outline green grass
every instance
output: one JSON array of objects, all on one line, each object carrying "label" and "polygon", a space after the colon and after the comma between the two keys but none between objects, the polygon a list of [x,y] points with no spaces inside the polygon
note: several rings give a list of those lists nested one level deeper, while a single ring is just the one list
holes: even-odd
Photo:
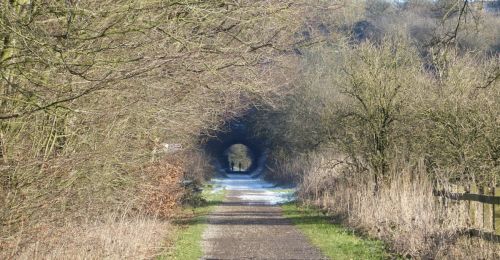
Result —
[{"label": "green grass", "polygon": [[226,192],[223,190],[215,193],[211,193],[211,189],[205,189],[201,196],[207,201],[202,206],[185,208],[181,217],[174,222],[177,226],[172,238],[173,242],[172,246],[164,253],[157,258],[158,260],[169,259],[181,260],[200,259],[203,253],[202,251],[201,244],[202,234],[207,226],[206,221],[207,215],[214,210],[215,206],[219,204],[223,199]]},{"label": "green grass", "polygon": [[312,243],[320,249],[324,254],[332,259],[385,259],[390,257],[386,250],[382,241],[369,239],[354,235],[352,231],[332,222],[332,218],[324,215],[317,210],[299,206],[295,203],[289,203],[282,206],[284,216],[288,218],[310,239]]}]

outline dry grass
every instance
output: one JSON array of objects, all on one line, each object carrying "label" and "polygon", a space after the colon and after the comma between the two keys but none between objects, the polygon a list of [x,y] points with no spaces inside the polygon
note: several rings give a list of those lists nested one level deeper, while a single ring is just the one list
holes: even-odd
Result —
[{"label": "dry grass", "polygon": [[146,217],[128,218],[124,218],[113,216],[108,216],[104,222],[87,223],[82,225],[68,224],[63,227],[46,227],[34,237],[31,241],[24,244],[11,244],[11,247],[0,251],[0,258],[5,259],[125,259],[149,259],[155,256],[162,248],[163,244],[171,229],[169,223],[153,218]]},{"label": "dry grass", "polygon": [[310,161],[306,159],[306,157],[294,160],[284,159],[276,159],[280,157],[274,155],[270,158],[275,159],[267,162],[266,167],[267,165],[268,174],[265,176],[268,180],[276,182],[293,183],[300,183],[303,177],[306,173],[305,171],[311,166]]},{"label": "dry grass", "polygon": [[[472,255],[480,259],[499,259],[500,245],[477,239],[470,239],[460,235],[462,230],[472,227],[467,210],[466,202],[455,202],[438,199],[432,195],[433,186],[421,169],[405,170],[393,175],[391,181],[381,187],[378,193],[374,193],[374,182],[365,175],[348,170],[345,165],[334,167],[311,167],[309,172],[304,177],[299,193],[302,200],[324,208],[331,214],[339,217],[348,225],[371,236],[379,238],[387,242],[393,250],[402,255],[420,259],[467,259]],[[304,165],[326,165],[323,163],[333,161],[319,156],[314,164],[308,163]]]},{"label": "dry grass", "polygon": [[[46,248],[61,246],[60,250],[49,250],[56,255],[71,255],[77,258],[81,253],[68,251],[76,242],[63,246],[67,237],[80,237],[98,241],[99,234],[72,230],[80,226],[91,231],[94,227],[82,223],[108,223],[103,218],[110,214],[134,216],[145,211],[149,216],[170,217],[186,195],[178,182],[184,177],[200,181],[206,176],[207,157],[197,153],[203,139],[258,102],[269,102],[288,79],[288,71],[294,70],[295,57],[286,57],[274,48],[287,49],[295,44],[294,33],[301,22],[294,13],[301,11],[282,1],[249,1],[243,6],[236,8],[209,2],[188,1],[182,4],[124,0],[103,2],[85,0],[66,4],[59,1],[48,1],[43,4],[28,4],[22,1],[10,1],[0,5],[0,22],[28,20],[37,28],[27,30],[27,24],[14,22],[8,32],[0,27],[0,90],[0,254],[7,256],[27,252],[26,257],[37,256],[51,258],[50,253],[43,253]],[[159,154],[165,144],[180,144],[188,154],[179,162],[165,162],[164,158],[172,154]],[[87,35],[81,39],[65,37],[64,43],[59,41],[62,28],[70,35]],[[61,228],[61,236],[45,232],[64,225],[71,223],[69,227]],[[75,72],[69,65],[86,64],[85,72]],[[69,27],[56,16],[74,16]],[[92,15],[82,12],[72,15],[81,6],[94,11]],[[212,49],[224,48],[223,53],[204,51],[209,44]],[[65,50],[53,52],[53,47],[60,44],[66,46]],[[229,31],[236,32],[241,41],[234,41]],[[274,66],[262,67],[264,59]],[[258,47],[250,51],[247,42]],[[131,58],[130,52],[133,48],[137,57]],[[185,13],[182,19],[169,19]],[[50,237],[63,237],[49,243]],[[81,45],[92,52],[81,52]],[[107,247],[105,239],[98,243]],[[275,66],[274,61],[278,62],[286,66]],[[56,15],[55,9],[64,11]],[[25,248],[32,244],[35,249]],[[113,224],[110,228],[120,230]]]},{"label": "dry grass", "polygon": [[[52,193],[47,192],[45,196],[36,196],[40,191],[34,189],[34,195],[27,193],[25,201],[12,201],[10,205],[21,205],[16,207],[1,207],[4,223],[1,227],[0,246],[0,259],[10,258],[31,259],[119,259],[128,258],[136,259],[149,258],[158,251],[167,234],[169,217],[176,213],[185,190],[179,185],[183,174],[183,157],[170,157],[151,163],[143,169],[137,169],[128,175],[109,174],[105,172],[99,174],[87,175],[87,178],[96,178],[90,181],[82,178],[72,186],[68,184],[62,192],[54,188]],[[57,169],[61,183],[67,183],[68,174],[63,173],[63,169]],[[40,176],[38,186],[53,179],[51,175]],[[30,215],[20,209],[31,207],[34,213]],[[60,186],[58,181],[52,186]],[[37,203],[43,206],[36,207]]]}]

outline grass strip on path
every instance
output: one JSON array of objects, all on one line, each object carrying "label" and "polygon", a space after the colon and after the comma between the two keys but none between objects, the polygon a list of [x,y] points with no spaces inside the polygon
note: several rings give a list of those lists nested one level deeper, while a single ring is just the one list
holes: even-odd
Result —
[{"label": "grass strip on path", "polygon": [[384,245],[382,241],[364,238],[354,235],[353,232],[338,224],[333,223],[332,217],[326,216],[314,208],[300,206],[295,202],[282,205],[283,215],[292,221],[294,225],[308,237],[313,244],[321,250],[324,254],[332,259],[384,259],[389,258],[389,254],[385,250]]},{"label": "grass strip on path", "polygon": [[226,190],[221,190],[213,193],[209,188],[203,190],[202,197],[207,201],[198,207],[190,207],[183,210],[183,216],[173,222],[178,226],[173,235],[173,246],[167,250],[167,252],[158,257],[159,260],[168,259],[183,260],[196,259],[200,259],[203,254],[201,244],[202,235],[207,225],[206,220],[208,214],[212,212],[217,205],[221,203],[225,196]]}]

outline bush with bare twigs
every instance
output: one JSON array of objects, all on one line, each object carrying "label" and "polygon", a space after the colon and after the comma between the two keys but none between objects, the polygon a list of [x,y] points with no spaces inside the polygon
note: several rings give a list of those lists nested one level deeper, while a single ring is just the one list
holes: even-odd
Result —
[{"label": "bush with bare twigs", "polygon": [[[89,0],[67,1],[3,0],[0,11],[0,250],[4,255],[15,256],[25,254],[40,228],[47,227],[55,229],[75,226],[83,221],[98,222],[105,216],[115,214],[128,216],[132,222],[137,218],[171,217],[184,191],[178,184],[184,177],[200,181],[208,176],[207,158],[197,151],[201,134],[218,129],[223,124],[257,102],[267,102],[288,79],[284,76],[293,69],[294,57],[285,53],[293,43],[293,33],[300,22],[299,5],[296,1],[152,1],[95,1]],[[178,144],[185,153],[193,153],[175,162],[164,159],[173,151],[163,151],[166,144]]]},{"label": "bush with bare twigs", "polygon": [[491,223],[485,225],[469,216],[466,203],[434,198],[433,189],[443,189],[450,192],[477,185],[480,194],[499,185],[499,144],[500,59],[493,49],[497,41],[494,30],[486,29],[499,23],[498,17],[479,8],[476,3],[465,1],[410,1],[402,6],[377,1],[350,9],[352,14],[345,17],[346,9],[338,14],[346,21],[331,25],[342,37],[302,50],[301,78],[295,81],[294,87],[279,105],[258,112],[254,117],[252,127],[255,134],[270,138],[270,175],[276,178],[298,181],[300,200],[317,205],[340,217],[348,225],[388,242],[396,252],[416,258],[464,258],[473,254],[479,258],[498,259],[498,244],[465,237],[463,230],[473,228],[494,233]]}]

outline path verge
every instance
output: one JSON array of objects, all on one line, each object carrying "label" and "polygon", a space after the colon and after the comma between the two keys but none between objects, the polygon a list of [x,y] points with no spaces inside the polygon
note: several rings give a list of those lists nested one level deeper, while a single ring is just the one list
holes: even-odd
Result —
[{"label": "path verge", "polygon": [[348,229],[338,224],[334,223],[333,218],[325,215],[315,209],[302,206],[294,202],[281,205],[283,211],[283,215],[291,221],[302,233],[308,237],[312,244],[320,249],[322,253],[332,259],[386,259],[390,257],[386,251],[382,241],[363,238],[356,235]]},{"label": "path verge", "polygon": [[181,216],[177,218],[174,222],[176,228],[170,240],[172,241],[166,252],[156,259],[167,259],[177,260],[196,259],[200,259],[203,254],[200,242],[203,233],[207,226],[207,215],[211,213],[219,203],[223,202],[226,192],[225,190],[219,190],[212,193],[212,189],[208,188],[203,190],[202,197],[206,200],[201,207],[188,207],[183,210]]}]

